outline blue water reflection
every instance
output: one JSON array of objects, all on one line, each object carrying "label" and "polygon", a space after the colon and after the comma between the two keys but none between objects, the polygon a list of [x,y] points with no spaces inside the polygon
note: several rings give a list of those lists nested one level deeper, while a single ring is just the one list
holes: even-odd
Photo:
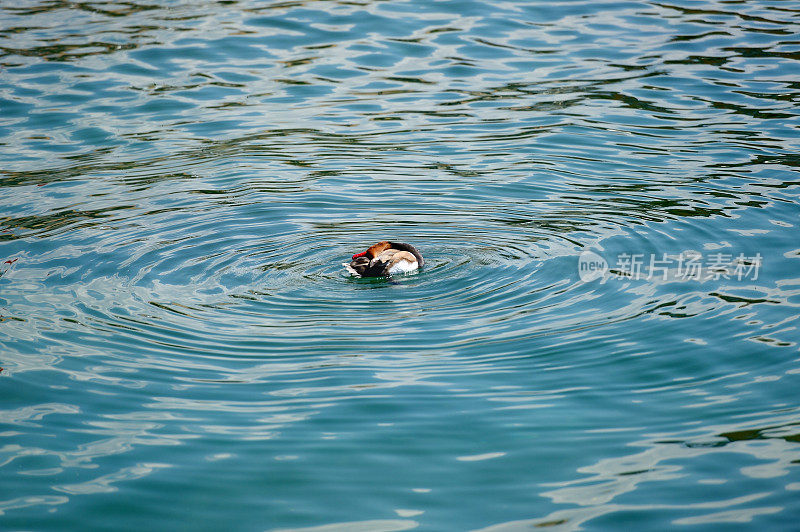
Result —
[{"label": "blue water reflection", "polygon": [[[425,1],[28,2],[0,7],[0,384],[0,521],[2,529],[168,529],[447,530],[592,529],[749,526],[789,529],[799,517],[798,276],[798,8],[781,1],[601,2]],[[411,242],[425,254],[426,269],[388,281],[350,278],[340,265],[354,253],[385,238]],[[605,265],[601,276],[581,280],[581,259],[590,256]],[[687,276],[687,257],[696,257],[702,271]]]}]

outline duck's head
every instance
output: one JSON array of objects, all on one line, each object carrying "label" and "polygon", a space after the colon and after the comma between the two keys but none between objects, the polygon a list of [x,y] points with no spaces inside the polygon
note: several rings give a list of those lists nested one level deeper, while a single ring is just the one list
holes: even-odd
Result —
[{"label": "duck's head", "polygon": [[361,257],[365,257],[369,260],[373,259],[386,249],[390,248],[391,244],[387,241],[382,241],[371,246],[365,251],[352,256],[352,260],[356,260],[356,259]]}]

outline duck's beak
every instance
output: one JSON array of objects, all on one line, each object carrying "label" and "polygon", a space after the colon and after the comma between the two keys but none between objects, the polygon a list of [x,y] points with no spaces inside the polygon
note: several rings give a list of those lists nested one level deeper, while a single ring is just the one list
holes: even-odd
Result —
[{"label": "duck's beak", "polygon": [[367,254],[366,250],[365,252],[359,253],[352,256],[352,260],[354,260],[359,257],[365,256]]}]

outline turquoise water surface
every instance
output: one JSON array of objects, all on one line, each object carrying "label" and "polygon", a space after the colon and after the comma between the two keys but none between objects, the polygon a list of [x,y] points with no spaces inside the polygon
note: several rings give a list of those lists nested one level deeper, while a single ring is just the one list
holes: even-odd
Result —
[{"label": "turquoise water surface", "polygon": [[[20,1],[0,8],[0,530],[530,530],[797,529],[800,516],[800,4],[792,1],[424,1]],[[392,279],[353,279],[340,264],[382,238],[412,243],[426,256],[424,270]]]}]

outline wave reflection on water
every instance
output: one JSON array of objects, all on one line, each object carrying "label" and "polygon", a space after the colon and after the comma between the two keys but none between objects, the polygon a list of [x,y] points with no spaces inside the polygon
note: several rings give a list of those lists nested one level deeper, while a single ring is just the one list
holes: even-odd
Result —
[{"label": "wave reflection on water", "polygon": [[[144,526],[259,529],[328,526],[332,529],[498,529],[694,525],[747,522],[784,527],[797,516],[798,335],[797,60],[798,10],[784,2],[557,3],[388,1],[384,2],[26,3],[0,8],[0,360],[3,391],[0,510],[8,528],[140,528]],[[580,281],[577,257],[590,248],[617,270],[619,256],[697,253],[764,258],[757,275],[682,280],[657,276]],[[426,269],[388,281],[352,279],[340,267],[350,255],[385,237],[413,243],[426,255]]]}]

